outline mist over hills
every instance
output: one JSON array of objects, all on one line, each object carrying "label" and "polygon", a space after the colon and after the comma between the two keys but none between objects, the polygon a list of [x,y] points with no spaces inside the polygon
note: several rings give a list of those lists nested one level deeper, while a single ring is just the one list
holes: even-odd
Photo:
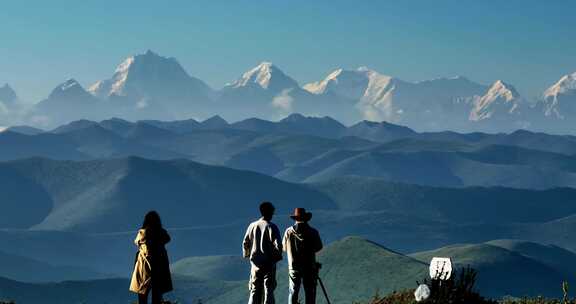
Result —
[{"label": "mist over hills", "polygon": [[441,78],[416,82],[409,82],[362,67],[354,70],[336,69],[319,81],[301,85],[271,62],[262,62],[219,90],[211,88],[201,80],[185,71],[175,58],[161,56],[151,51],[145,53],[130,56],[120,63],[110,77],[84,88],[74,79],[65,80],[52,91],[47,98],[38,102],[30,108],[24,109],[15,92],[6,84],[0,91],[0,124],[5,126],[25,124],[36,126],[51,127],[80,118],[98,120],[113,116],[133,120],[146,120],[153,119],[172,120],[193,117],[203,120],[218,113],[233,121],[253,117],[267,119],[279,119],[295,112],[316,116],[328,115],[351,125],[363,119],[403,124],[420,131],[437,131],[441,130],[507,132],[520,128],[558,133],[573,133],[570,122],[575,116],[574,101],[576,83],[574,74],[563,76],[534,101],[520,95],[513,85],[501,80],[488,84],[480,84],[463,77]]}]

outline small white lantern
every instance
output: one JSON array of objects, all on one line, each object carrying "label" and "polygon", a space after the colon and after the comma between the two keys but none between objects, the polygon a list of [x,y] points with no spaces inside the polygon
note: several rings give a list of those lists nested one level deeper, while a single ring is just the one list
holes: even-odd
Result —
[{"label": "small white lantern", "polygon": [[452,263],[450,258],[440,257],[435,257],[431,260],[429,269],[430,271],[430,276],[432,279],[447,280],[451,277],[452,271]]},{"label": "small white lantern", "polygon": [[430,296],[430,291],[429,287],[425,284],[422,284],[418,286],[414,293],[415,299],[418,302],[424,301],[428,299]]}]

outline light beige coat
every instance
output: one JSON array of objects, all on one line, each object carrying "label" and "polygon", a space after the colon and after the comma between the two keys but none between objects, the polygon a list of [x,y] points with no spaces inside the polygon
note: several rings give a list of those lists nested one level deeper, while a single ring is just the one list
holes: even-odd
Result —
[{"label": "light beige coat", "polygon": [[149,252],[147,246],[145,242],[146,238],[146,234],[144,229],[140,229],[134,242],[139,248],[136,258],[134,269],[132,276],[130,287],[130,291],[141,294],[145,294],[151,286],[151,264]]}]

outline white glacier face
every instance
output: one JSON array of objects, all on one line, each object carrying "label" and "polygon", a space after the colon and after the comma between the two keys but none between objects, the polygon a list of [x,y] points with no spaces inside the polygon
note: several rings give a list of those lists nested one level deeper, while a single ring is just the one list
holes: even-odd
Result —
[{"label": "white glacier face", "polygon": [[116,69],[111,79],[101,80],[89,87],[88,91],[95,96],[101,98],[106,98],[112,95],[123,96],[124,94],[123,89],[127,81],[130,69],[135,60],[134,55],[124,60]]},{"label": "white glacier face", "polygon": [[305,85],[304,89],[313,94],[338,96],[355,101],[356,108],[365,119],[375,121],[385,121],[416,126],[423,126],[422,129],[435,128],[440,129],[449,125],[452,126],[466,124],[474,99],[484,94],[488,87],[473,82],[463,77],[443,78],[417,82],[410,82],[382,74],[365,67],[361,67],[355,70],[347,70],[339,69],[332,72],[323,80]]},{"label": "white glacier face", "polygon": [[[221,114],[228,119],[239,120],[251,117],[274,119],[294,113],[300,113],[311,116],[330,116],[346,123],[353,124],[360,120],[384,121],[408,126],[420,131],[454,130],[461,131],[506,131],[523,125],[526,120],[538,122],[541,131],[549,126],[562,125],[561,131],[572,130],[569,122],[576,118],[576,73],[566,75],[545,91],[541,98],[534,106],[518,94],[513,86],[502,81],[497,81],[488,86],[471,81],[463,77],[441,78],[415,82],[402,80],[365,67],[354,69],[335,68],[322,79],[302,86],[271,62],[264,61],[244,72],[234,81],[218,91],[213,90],[201,80],[190,76],[175,58],[161,56],[151,51],[145,53],[127,57],[115,69],[111,77],[95,83],[86,90],[75,80],[70,79],[55,88],[41,104],[27,107],[34,108],[34,118],[59,117],[50,119],[54,123],[60,123],[59,119],[66,119],[74,117],[97,117],[104,120],[113,116],[131,120],[150,119],[174,120],[192,117],[203,118]],[[0,88],[1,112],[14,113],[11,100],[17,98],[11,88],[6,85]],[[65,108],[65,117],[56,112]]]},{"label": "white glacier face", "polygon": [[172,99],[201,98],[207,99],[212,93],[210,88],[204,82],[189,75],[174,58],[163,57],[149,50],[146,53],[128,57],[121,63],[117,67],[112,77],[109,79],[98,81],[87,90],[92,94],[97,97],[104,99],[114,96],[121,96],[130,98],[137,102],[143,98],[157,99],[162,98]]},{"label": "white glacier face", "polygon": [[290,89],[298,88],[299,86],[297,82],[286,74],[271,62],[261,62],[260,64],[246,72],[238,79],[224,88],[225,89],[238,89],[246,87],[253,87],[255,86],[265,90],[270,90],[276,93],[279,93],[285,90]]},{"label": "white glacier face", "polygon": [[367,87],[364,93],[361,98],[363,101],[376,102],[380,102],[390,90],[392,90],[399,80],[386,75],[381,74],[373,70],[371,70],[365,67],[359,67],[357,72],[364,74],[368,81]]},{"label": "white glacier face", "polygon": [[544,92],[544,97],[554,97],[559,95],[560,94],[566,93],[570,91],[576,90],[576,72],[571,74],[563,76],[559,81],[549,88]]},{"label": "white glacier face", "polygon": [[562,120],[566,119],[569,116],[576,114],[576,98],[576,72],[571,74],[563,76],[560,80],[550,87],[544,92],[542,102],[543,108],[542,110],[545,117],[556,118]]},{"label": "white glacier face", "polygon": [[[350,100],[356,103],[356,109],[362,112],[362,116],[366,119],[371,120],[377,120],[398,121],[392,106],[391,92],[394,88],[394,82],[397,80],[389,76],[381,74],[366,67],[361,67],[355,70],[350,70],[338,69],[332,72],[324,79],[320,81],[307,84],[302,87],[309,92],[316,95],[323,95],[336,96]],[[401,108],[397,110],[401,112]]]},{"label": "white glacier face", "polygon": [[270,81],[272,77],[273,70],[277,70],[271,62],[262,62],[257,66],[243,74],[240,79],[239,79],[232,84],[232,87],[236,88],[246,86],[253,83],[256,84],[265,89],[268,88]]},{"label": "white glacier face", "polygon": [[498,115],[502,116],[518,114],[520,107],[523,103],[522,99],[514,87],[498,79],[490,88],[486,93],[486,94],[480,97],[475,100],[473,109],[470,113],[470,120],[477,121],[493,118]]},{"label": "white glacier face", "polygon": [[393,77],[380,74],[365,67],[361,67],[356,70],[348,70],[338,69],[332,72],[324,79],[320,81],[306,84],[302,88],[313,94],[332,94],[351,99],[375,100],[389,84]]}]

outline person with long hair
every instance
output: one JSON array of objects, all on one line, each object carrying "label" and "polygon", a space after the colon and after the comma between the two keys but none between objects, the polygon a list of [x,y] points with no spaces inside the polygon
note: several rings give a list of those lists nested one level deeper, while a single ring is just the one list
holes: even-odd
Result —
[{"label": "person with long hair", "polygon": [[138,232],[134,242],[138,247],[138,251],[136,256],[134,269],[130,286],[130,291],[138,293],[138,304],[146,304],[148,300],[148,296],[151,292],[152,304],[161,304],[163,294],[173,289],[169,266],[169,261],[167,252],[165,246],[171,239],[167,231],[163,228],[159,214],[155,211],[151,211],[146,214],[141,228]]}]

